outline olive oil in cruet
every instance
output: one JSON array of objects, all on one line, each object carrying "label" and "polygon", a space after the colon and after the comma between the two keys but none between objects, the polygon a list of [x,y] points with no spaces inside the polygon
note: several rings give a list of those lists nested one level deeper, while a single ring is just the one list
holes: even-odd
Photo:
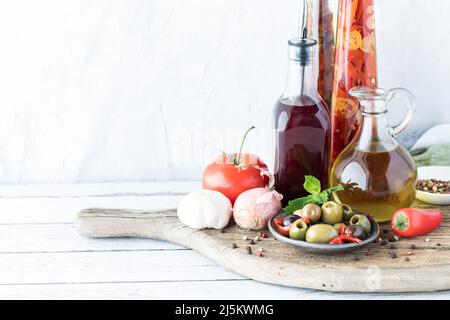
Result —
[{"label": "olive oil in cruet", "polygon": [[[400,134],[407,126],[415,110],[414,103],[414,98],[410,92],[405,89],[395,89],[388,91],[376,88],[357,87],[350,90],[350,95],[360,101],[361,107],[362,124],[355,138],[343,151],[337,158],[332,168],[330,179],[331,186],[342,184],[345,190],[335,195],[340,202],[348,204],[357,211],[372,214],[378,222],[390,221],[394,212],[401,208],[409,207],[415,199],[415,188],[417,175],[414,161],[408,151],[397,142],[394,136]],[[393,127],[389,126],[386,115],[388,111],[387,107],[392,98],[398,94],[404,95],[409,105],[407,117],[400,123]]]}]

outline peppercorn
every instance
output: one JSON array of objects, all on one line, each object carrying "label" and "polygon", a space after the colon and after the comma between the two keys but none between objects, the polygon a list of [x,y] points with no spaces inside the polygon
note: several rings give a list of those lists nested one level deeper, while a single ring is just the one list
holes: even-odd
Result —
[{"label": "peppercorn", "polygon": [[250,256],[252,254],[252,250],[250,246],[247,246],[246,249],[247,252]]},{"label": "peppercorn", "polygon": [[417,249],[416,245],[414,244],[413,243],[410,247],[410,249],[414,250]]},{"label": "peppercorn", "polygon": [[390,251],[389,254],[392,259],[396,259],[397,257],[397,253],[394,251]]},{"label": "peppercorn", "polygon": [[235,243],[233,243],[232,246],[233,249],[236,249],[237,248],[237,244]]},{"label": "peppercorn", "polygon": [[438,194],[450,194],[450,190],[449,181],[445,181],[433,179],[429,180],[420,180],[417,185],[417,190],[421,191]]},{"label": "peppercorn", "polygon": [[254,240],[252,240],[248,243],[250,243],[250,245],[255,245],[256,244]]}]

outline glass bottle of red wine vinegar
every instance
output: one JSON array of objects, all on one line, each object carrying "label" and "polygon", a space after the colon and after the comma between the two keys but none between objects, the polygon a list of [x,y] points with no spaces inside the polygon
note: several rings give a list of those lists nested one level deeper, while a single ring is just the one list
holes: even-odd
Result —
[{"label": "glass bottle of red wine vinegar", "polygon": [[275,174],[275,186],[278,192],[284,195],[284,206],[290,201],[308,195],[303,186],[306,175],[312,175],[320,180],[323,188],[327,187],[329,170],[330,156],[331,123],[327,105],[319,94],[317,87],[317,78],[314,68],[314,58],[317,41],[305,38],[293,39],[289,41],[289,62],[287,88],[282,96],[276,104],[274,112],[276,139]]}]

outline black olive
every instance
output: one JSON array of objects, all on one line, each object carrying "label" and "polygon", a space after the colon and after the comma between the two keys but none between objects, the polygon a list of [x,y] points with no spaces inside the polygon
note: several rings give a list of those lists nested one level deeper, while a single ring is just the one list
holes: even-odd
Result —
[{"label": "black olive", "polygon": [[289,226],[294,222],[300,219],[300,217],[296,215],[289,215],[284,218],[283,223],[285,227]]},{"label": "black olive", "polygon": [[364,230],[361,226],[357,225],[352,225],[348,227],[347,227],[344,233],[345,235],[360,239],[360,240],[364,240],[365,238],[365,234]]}]

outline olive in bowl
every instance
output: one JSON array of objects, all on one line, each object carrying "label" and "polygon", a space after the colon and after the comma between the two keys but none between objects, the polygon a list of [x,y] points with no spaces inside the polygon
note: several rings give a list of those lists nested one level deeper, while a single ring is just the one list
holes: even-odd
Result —
[{"label": "olive in bowl", "polygon": [[351,207],[346,204],[341,204],[343,216],[343,221],[349,221],[355,213],[352,209]]},{"label": "olive in bowl", "polygon": [[350,220],[350,225],[353,226],[359,226],[363,229],[365,234],[369,234],[371,231],[371,223],[369,219],[364,215],[359,214],[355,214]]},{"label": "olive in bowl", "polygon": [[305,241],[307,232],[308,230],[308,226],[303,220],[299,219],[293,223],[292,224],[289,231],[289,237],[294,240],[298,240]]},{"label": "olive in bowl", "polygon": [[314,204],[311,203],[304,206],[303,209],[297,210],[294,214],[298,215],[299,216],[306,221],[310,221],[311,223],[315,223],[319,221],[322,215],[322,213],[321,209],[318,205]]},{"label": "olive in bowl", "polygon": [[310,227],[307,232],[306,235],[306,241],[309,243],[320,243],[327,244],[332,240],[338,236],[338,232],[332,225],[324,224],[317,224],[315,225]]},{"label": "olive in bowl", "polygon": [[348,227],[347,227],[344,232],[344,235],[353,237],[361,240],[365,240],[366,236],[366,234],[364,230],[361,226],[357,225],[352,225]]},{"label": "olive in bowl", "polygon": [[290,215],[286,216],[283,220],[283,224],[285,227],[289,227],[290,226],[296,221],[300,219],[300,217],[295,215]]},{"label": "olive in bowl", "polygon": [[332,201],[328,201],[323,205],[321,209],[322,215],[321,219],[325,224],[334,225],[342,222],[343,218],[343,214],[342,207],[339,203]]}]

